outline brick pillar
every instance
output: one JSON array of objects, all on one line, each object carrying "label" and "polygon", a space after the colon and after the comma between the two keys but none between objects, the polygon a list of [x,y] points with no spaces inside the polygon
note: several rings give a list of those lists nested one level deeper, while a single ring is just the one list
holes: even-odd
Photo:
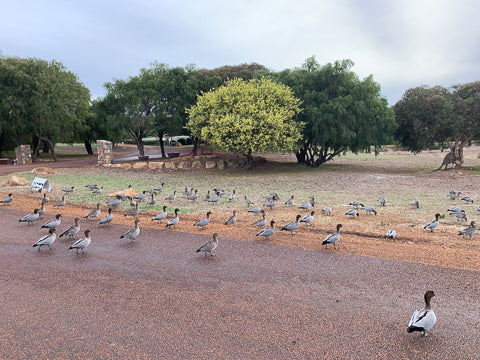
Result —
[{"label": "brick pillar", "polygon": [[112,164],[113,157],[112,150],[112,142],[104,140],[97,140],[97,152],[98,160],[97,162],[99,165]]},{"label": "brick pillar", "polygon": [[21,165],[32,164],[32,158],[31,154],[30,145],[21,145],[15,148],[16,160],[16,164]]}]

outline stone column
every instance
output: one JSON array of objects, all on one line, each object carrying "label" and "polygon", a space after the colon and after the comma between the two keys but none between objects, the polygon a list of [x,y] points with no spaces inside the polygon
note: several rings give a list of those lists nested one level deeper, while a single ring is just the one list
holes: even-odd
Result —
[{"label": "stone column", "polygon": [[21,165],[32,164],[32,158],[31,154],[30,145],[21,145],[15,148],[16,160],[16,164]]},{"label": "stone column", "polygon": [[112,142],[104,140],[97,140],[97,153],[98,159],[97,163],[100,165],[112,164],[113,157],[112,150]]}]

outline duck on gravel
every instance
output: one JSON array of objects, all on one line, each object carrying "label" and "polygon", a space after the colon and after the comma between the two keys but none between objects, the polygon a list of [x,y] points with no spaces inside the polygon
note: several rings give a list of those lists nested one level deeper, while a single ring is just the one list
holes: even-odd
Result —
[{"label": "duck on gravel", "polygon": [[347,215],[348,215],[352,217],[352,218],[356,216],[359,217],[359,214],[357,210],[355,209],[351,209],[349,210],[344,214]]},{"label": "duck on gravel", "polygon": [[146,195],[146,191],[142,191],[142,193],[140,194],[138,194],[132,198],[135,200],[142,201],[145,199]]},{"label": "duck on gravel", "polygon": [[312,211],[310,215],[307,215],[302,218],[300,222],[303,222],[309,225],[313,226],[313,223],[315,211]]},{"label": "duck on gravel", "polygon": [[434,233],[434,229],[439,226],[439,220],[440,214],[438,213],[436,214],[435,215],[435,219],[431,221],[424,226],[424,229],[430,229],[432,233],[433,231]]},{"label": "duck on gravel", "polygon": [[229,197],[229,200],[230,202],[235,200],[236,196],[236,194],[235,190],[236,189],[232,190],[232,192]]},{"label": "duck on gravel", "polygon": [[419,200],[415,200],[412,202],[412,206],[416,207],[418,209],[420,207],[420,203]]},{"label": "duck on gravel", "polygon": [[101,204],[97,202],[96,209],[93,210],[83,217],[89,219],[94,218],[98,218],[101,212],[100,207]]},{"label": "duck on gravel", "polygon": [[178,225],[179,219],[178,213],[179,209],[177,207],[174,211],[175,215],[173,218],[169,219],[169,220],[166,225],[166,227],[171,228],[173,227],[175,230],[176,228],[177,223]]},{"label": "duck on gravel", "polygon": [[265,226],[267,222],[266,221],[266,215],[265,211],[261,210],[262,218],[263,219],[255,221],[253,224],[255,226],[260,227],[260,228]]},{"label": "duck on gravel", "polygon": [[248,213],[252,213],[256,215],[262,212],[262,209],[260,207],[256,207],[251,209],[250,210],[249,208]]},{"label": "duck on gravel", "polygon": [[56,238],[56,233],[55,235],[56,229],[54,228],[50,228],[48,234],[41,237],[33,246],[33,247],[37,247],[38,245],[38,251],[40,251],[41,247],[44,246],[48,246],[50,250],[51,250],[55,249],[50,245],[52,245]]},{"label": "duck on gravel", "polygon": [[33,222],[37,220],[39,217],[39,211],[38,209],[34,209],[33,213],[28,214],[19,219],[19,222],[25,222],[29,225],[33,225]]},{"label": "duck on gravel", "polygon": [[322,213],[327,216],[330,216],[332,212],[332,208],[328,206],[326,208],[325,206],[322,210]]},{"label": "duck on gravel", "polygon": [[360,208],[366,212],[366,215],[368,215],[372,213],[374,213],[375,217],[377,215],[377,211],[371,206],[362,206],[364,207]]},{"label": "duck on gravel", "polygon": [[202,246],[198,249],[197,248],[196,252],[204,252],[204,256],[206,256],[207,252],[211,255],[209,256],[213,256],[216,255],[212,252],[217,248],[218,244],[218,233],[214,233],[212,237],[213,237],[213,239],[208,241]]},{"label": "duck on gravel", "polygon": [[75,239],[75,235],[80,231],[80,226],[78,222],[79,222],[80,218],[76,217],[74,220],[74,225],[73,225],[60,234],[60,237],[67,236],[68,236],[72,239]]},{"label": "duck on gravel", "polygon": [[96,184],[88,184],[84,186],[88,188],[88,189],[93,191],[94,190],[98,188]]},{"label": "duck on gravel", "polygon": [[432,329],[436,322],[436,316],[432,309],[430,302],[435,295],[433,290],[429,290],[424,294],[425,306],[423,309],[416,310],[412,316],[408,324],[407,332],[410,333],[417,331],[421,332],[422,336],[426,336],[426,331]]},{"label": "duck on gravel", "polygon": [[12,193],[11,193],[6,197],[1,200],[0,199],[0,203],[3,203],[4,206],[11,203],[12,201]]},{"label": "duck on gravel", "polygon": [[53,207],[63,207],[66,203],[65,197],[63,196],[62,195],[62,200],[53,205]]},{"label": "duck on gravel", "polygon": [[396,231],[393,229],[389,229],[388,231],[387,229],[386,236],[388,238],[395,239],[396,237]]},{"label": "duck on gravel", "polygon": [[126,238],[130,239],[131,242],[134,242],[139,234],[140,233],[140,229],[138,225],[138,224],[140,221],[137,217],[134,222],[134,228],[131,229],[127,231],[127,232],[120,236],[120,239]]},{"label": "duck on gravel", "polygon": [[39,217],[42,217],[45,213],[46,209],[45,211],[44,203],[42,201],[40,209],[38,209],[38,213]]},{"label": "duck on gravel", "polygon": [[449,207],[447,210],[447,211],[452,212],[459,212],[463,211],[460,207],[456,206],[451,206],[453,207]]},{"label": "duck on gravel", "polygon": [[314,207],[314,202],[310,201],[312,202],[308,202],[303,204],[299,206],[299,209],[303,209],[303,210],[307,211],[311,208]]},{"label": "duck on gravel", "polygon": [[456,193],[454,192],[452,193],[448,193],[450,194],[446,196],[448,197],[452,200],[454,200],[460,197],[461,193],[461,192]]},{"label": "duck on gravel", "polygon": [[61,218],[60,220],[61,214],[56,214],[55,219],[49,221],[42,225],[41,228],[54,228],[58,227],[61,223]]},{"label": "duck on gravel", "polygon": [[45,192],[44,195],[42,199],[42,203],[45,204],[49,202],[50,200],[49,196],[48,198]]},{"label": "duck on gravel", "polygon": [[251,200],[246,196],[244,196],[244,200],[247,206],[253,205],[255,203]]},{"label": "duck on gravel", "polygon": [[209,210],[206,214],[206,217],[200,220],[193,224],[193,226],[197,226],[201,227],[201,230],[203,230],[206,228],[210,221],[210,215],[212,214]]},{"label": "duck on gravel", "polygon": [[154,199],[154,195],[152,192],[151,197],[148,201],[147,204],[149,206],[153,206],[155,204],[156,200]]},{"label": "duck on gravel", "polygon": [[290,222],[281,228],[281,231],[290,231],[291,235],[295,235],[293,233],[293,231],[297,229],[299,224],[299,220],[301,217],[302,216],[298,214],[295,221]]},{"label": "duck on gravel", "polygon": [[364,207],[364,206],[360,201],[356,200],[352,201],[349,203],[350,204],[348,205],[355,206],[356,209],[358,209],[358,207]]},{"label": "duck on gravel", "polygon": [[165,183],[162,182],[162,184],[154,188],[153,190],[159,192],[163,191],[164,185]]},{"label": "duck on gravel", "polygon": [[195,202],[196,200],[196,198],[197,200],[199,196],[198,194],[198,190],[195,190],[193,194],[190,195],[187,199],[187,200]]},{"label": "duck on gravel", "polygon": [[120,195],[117,195],[115,198],[111,199],[107,202],[107,206],[114,207],[116,207],[120,205],[122,201],[122,199]]},{"label": "duck on gravel", "polygon": [[473,205],[474,200],[469,196],[464,196],[466,197],[462,197],[461,200],[465,201],[467,203],[472,203]]},{"label": "duck on gravel", "polygon": [[471,221],[470,225],[466,227],[461,231],[457,234],[463,236],[464,239],[467,234],[469,237],[470,240],[474,234],[475,235],[477,231],[475,221]]},{"label": "duck on gravel", "polygon": [[113,219],[112,208],[109,208],[108,211],[108,215],[107,215],[100,220],[99,225],[105,224],[106,225],[110,223]]},{"label": "duck on gravel", "polygon": [[267,241],[269,241],[271,236],[273,235],[275,231],[275,226],[274,228],[275,221],[273,220],[271,220],[270,225],[269,227],[263,229],[255,235],[258,236],[264,236]]},{"label": "duck on gravel", "polygon": [[220,192],[217,191],[215,196],[208,200],[208,202],[213,203],[211,204],[217,205],[221,198]]},{"label": "duck on gravel", "polygon": [[286,203],[283,204],[291,206],[294,204],[294,195],[292,195],[291,198],[284,202]]},{"label": "duck on gravel", "polygon": [[466,215],[465,211],[463,210],[459,212],[451,212],[450,215],[452,215],[458,219],[456,220],[463,220],[468,221]]},{"label": "duck on gravel", "polygon": [[135,217],[138,216],[139,213],[138,202],[135,207],[124,214],[124,217],[129,216]]},{"label": "duck on gravel", "polygon": [[70,246],[68,250],[75,249],[76,249],[78,254],[79,250],[82,250],[82,253],[84,253],[85,248],[88,247],[91,242],[90,233],[91,232],[90,230],[86,230],[84,233],[85,237],[76,241],[75,243]]},{"label": "duck on gravel", "polygon": [[336,248],[336,244],[340,238],[340,228],[344,225],[340,224],[337,224],[336,231],[336,232],[329,234],[324,240],[321,245],[325,245],[327,250],[328,248],[328,244],[332,244],[334,245],[334,249],[338,249]]},{"label": "duck on gravel", "polygon": [[95,195],[100,195],[103,191],[103,186],[101,187],[96,189],[92,191],[92,194]]},{"label": "duck on gravel", "polygon": [[176,191],[174,191],[173,194],[172,194],[165,198],[165,201],[174,201],[176,198]]},{"label": "duck on gravel", "polygon": [[377,199],[377,203],[378,201],[381,206],[386,206],[386,199],[382,198],[378,198],[380,199]]},{"label": "duck on gravel", "polygon": [[159,213],[154,217],[150,220],[152,221],[156,221],[155,220],[159,222],[159,223],[164,219],[167,217],[167,210],[166,212],[167,207],[165,204],[163,207],[163,211]]},{"label": "duck on gravel", "polygon": [[273,196],[272,200],[269,201],[263,204],[263,206],[269,207],[272,211],[274,209],[272,208],[276,205],[277,199],[277,197],[275,196]]},{"label": "duck on gravel", "polygon": [[236,210],[233,210],[233,212],[232,216],[231,216],[225,221],[225,225],[234,225],[236,221]]}]

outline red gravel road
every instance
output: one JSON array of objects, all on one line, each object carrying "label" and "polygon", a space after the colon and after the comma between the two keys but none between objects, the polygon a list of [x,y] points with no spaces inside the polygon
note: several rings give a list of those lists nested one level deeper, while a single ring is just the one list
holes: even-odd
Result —
[{"label": "red gravel road", "polygon": [[[45,231],[40,229],[40,222],[33,226],[17,223],[23,212],[8,207],[0,207],[0,227],[4,229],[0,243],[0,307],[0,359],[480,359],[480,285],[478,272],[461,270],[341,254],[333,250],[317,251],[275,245],[263,242],[249,242],[221,237],[216,257],[205,258],[193,252],[210,237],[149,228],[144,228],[135,244],[118,238],[128,227],[117,225],[99,227],[96,221],[82,220],[81,225],[92,230],[92,243],[84,256],[67,250],[71,240],[57,239],[54,250],[39,251],[31,246]],[[423,292],[431,288],[438,295],[431,301],[439,320],[429,337],[422,338],[419,333],[406,334],[406,325],[413,311],[423,305]],[[72,218],[65,218],[60,231],[73,223]]]}]

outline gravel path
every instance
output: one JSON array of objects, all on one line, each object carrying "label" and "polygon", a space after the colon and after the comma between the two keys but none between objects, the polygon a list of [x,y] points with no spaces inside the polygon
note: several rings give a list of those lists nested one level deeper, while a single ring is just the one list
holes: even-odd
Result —
[{"label": "gravel path", "polygon": [[[0,226],[5,230],[0,241],[0,359],[323,359],[480,359],[480,341],[480,291],[479,272],[446,268],[343,254],[333,251],[306,250],[260,242],[249,242],[221,237],[216,257],[206,258],[193,252],[210,236],[143,228],[136,244],[118,238],[128,227],[122,225],[100,228],[95,221],[89,222],[93,242],[83,256],[67,250],[70,240],[57,239],[54,250],[39,251],[31,246],[44,232],[39,223],[32,227],[17,222],[24,212],[8,207],[0,207]],[[437,295],[431,302],[439,320],[429,337],[423,338],[418,334],[406,334],[406,324],[414,310],[423,306],[423,292],[432,288]],[[73,220],[67,217],[63,222],[70,224]]]}]

